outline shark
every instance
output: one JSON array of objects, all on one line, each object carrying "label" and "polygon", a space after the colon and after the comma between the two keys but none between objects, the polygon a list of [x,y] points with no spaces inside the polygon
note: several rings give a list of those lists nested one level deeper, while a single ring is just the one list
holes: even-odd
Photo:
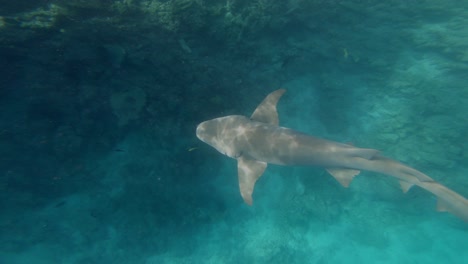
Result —
[{"label": "shark", "polygon": [[196,127],[196,136],[202,141],[213,147],[219,152],[229,157],[237,160],[237,170],[240,192],[245,204],[252,205],[253,201],[252,195],[254,190],[255,184],[265,171],[268,164],[291,166],[317,166],[322,167],[344,187],[348,187],[355,176],[364,170],[386,175],[397,179],[404,193],[415,185],[431,193],[437,197],[437,210],[449,212],[468,223],[468,200],[461,195],[441,184],[425,174],[396,160],[383,156],[379,150],[367,148],[361,148],[348,144],[333,141],[312,136],[292,129],[279,126],[279,119],[277,111],[277,103],[286,90],[281,88],[269,94],[258,106],[250,117],[239,115],[231,115],[217,118],[202,122]]}]

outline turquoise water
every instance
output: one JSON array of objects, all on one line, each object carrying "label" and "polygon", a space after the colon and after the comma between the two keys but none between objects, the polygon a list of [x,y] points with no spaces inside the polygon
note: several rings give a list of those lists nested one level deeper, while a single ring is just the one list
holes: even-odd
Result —
[{"label": "turquoise water", "polygon": [[415,186],[405,195],[392,177],[364,171],[354,179],[349,188],[344,188],[322,168],[269,166],[255,186],[253,207],[245,205],[239,193],[236,162],[195,138],[197,123],[216,117],[234,114],[249,116],[267,94],[280,87],[288,90],[278,104],[280,125],[320,137],[382,151],[384,155],[418,169],[464,197],[468,197],[468,87],[466,83],[468,64],[468,5],[457,1],[387,1],[285,1],[280,4],[263,1],[65,1],[0,3],[0,60],[2,80],[0,94],[0,263],[314,263],[468,263],[468,223],[448,213],[436,211],[436,198],[430,193]]}]

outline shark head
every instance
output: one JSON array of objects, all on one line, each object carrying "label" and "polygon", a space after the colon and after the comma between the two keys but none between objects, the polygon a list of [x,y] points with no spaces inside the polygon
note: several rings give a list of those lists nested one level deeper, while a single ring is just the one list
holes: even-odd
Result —
[{"label": "shark head", "polygon": [[255,110],[249,119],[246,116],[234,115],[217,118],[200,123],[197,127],[196,132],[197,137],[201,140],[214,148],[224,155],[237,159],[238,169],[238,177],[241,196],[247,204],[252,205],[252,195],[255,183],[265,170],[267,166],[266,161],[256,160],[249,156],[249,149],[255,140],[255,127],[260,123],[268,124],[278,126],[279,122],[276,106],[278,101],[284,93],[285,89],[279,89],[269,94]]},{"label": "shark head", "polygon": [[238,143],[238,139],[244,134],[245,130],[244,125],[250,121],[248,118],[238,115],[232,115],[209,120],[201,123],[197,126],[196,133],[197,137],[202,141],[213,147],[221,153],[232,158],[237,158],[241,156],[242,152],[241,148]]}]

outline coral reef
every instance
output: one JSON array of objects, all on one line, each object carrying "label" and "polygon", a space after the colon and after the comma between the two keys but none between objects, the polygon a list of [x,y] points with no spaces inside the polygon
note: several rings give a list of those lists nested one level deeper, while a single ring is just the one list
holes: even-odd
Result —
[{"label": "coral reef", "polygon": [[447,215],[433,213],[434,202],[416,188],[405,195],[400,194],[398,183],[363,171],[346,191],[320,169],[270,167],[258,183],[254,207],[245,207],[239,195],[235,164],[204,148],[196,138],[193,130],[200,121],[229,114],[250,115],[264,94],[281,87],[289,90],[278,107],[282,125],[334,140],[382,150],[385,155],[408,163],[466,196],[467,184],[468,135],[466,74],[468,58],[467,6],[463,1],[291,0],[39,0],[35,1],[3,1],[0,10],[0,205],[0,263],[7,263],[247,263],[272,263],[419,262],[456,263],[468,258],[466,228]]}]

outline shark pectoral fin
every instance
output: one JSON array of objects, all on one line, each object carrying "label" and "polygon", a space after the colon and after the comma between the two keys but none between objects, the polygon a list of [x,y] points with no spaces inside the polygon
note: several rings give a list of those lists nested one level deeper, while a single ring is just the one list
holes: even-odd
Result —
[{"label": "shark pectoral fin", "polygon": [[403,192],[405,193],[409,192],[408,191],[414,184],[406,182],[407,181],[400,181],[400,185]]},{"label": "shark pectoral fin", "polygon": [[238,176],[240,191],[241,195],[243,199],[248,205],[252,205],[252,195],[256,181],[258,180],[265,170],[267,166],[267,162],[262,162],[246,158],[241,156],[237,159],[238,163]]},{"label": "shark pectoral fin", "polygon": [[360,173],[360,172],[361,171],[352,169],[332,168],[327,169],[327,170],[343,187],[347,188],[350,184],[354,177]]},{"label": "shark pectoral fin", "polygon": [[276,106],[279,100],[286,90],[284,89],[279,89],[269,94],[260,104],[255,110],[252,115],[251,119],[258,122],[269,123],[267,124],[277,125],[279,124],[279,120]]}]

